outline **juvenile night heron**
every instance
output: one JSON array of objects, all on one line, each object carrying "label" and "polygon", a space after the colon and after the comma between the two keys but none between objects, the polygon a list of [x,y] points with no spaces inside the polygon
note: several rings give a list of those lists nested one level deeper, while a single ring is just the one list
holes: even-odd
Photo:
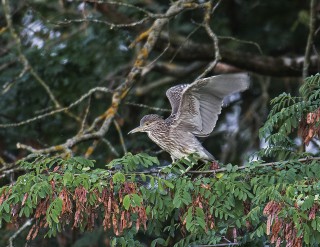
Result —
[{"label": "juvenile night heron", "polygon": [[197,137],[207,137],[213,130],[215,126],[222,107],[224,97],[234,93],[243,91],[247,89],[249,85],[249,75],[242,73],[238,74],[234,74],[220,75],[197,80],[191,84],[183,84],[172,87],[167,90],[166,95],[170,102],[172,109],[171,115],[167,119],[163,119],[161,116],[154,114],[147,115],[142,118],[140,122],[140,126],[130,131],[129,134],[137,132],[147,132],[149,138],[164,150],[170,154],[173,160],[182,158],[192,153],[197,153],[201,160],[213,161],[214,157],[202,146]]}]

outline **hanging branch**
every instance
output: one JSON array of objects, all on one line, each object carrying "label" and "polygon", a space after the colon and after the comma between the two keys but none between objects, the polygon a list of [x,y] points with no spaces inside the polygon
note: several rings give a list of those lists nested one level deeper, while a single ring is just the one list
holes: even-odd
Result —
[{"label": "hanging branch", "polygon": [[310,64],[311,48],[313,43],[315,30],[316,14],[316,0],[310,0],[310,12],[309,31],[308,38],[305,51],[304,62],[303,66],[302,77],[305,78],[308,76],[308,72]]}]

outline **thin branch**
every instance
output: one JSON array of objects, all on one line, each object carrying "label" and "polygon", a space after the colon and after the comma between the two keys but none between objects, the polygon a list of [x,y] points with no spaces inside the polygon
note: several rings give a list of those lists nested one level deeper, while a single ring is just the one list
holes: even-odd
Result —
[{"label": "thin branch", "polygon": [[123,149],[125,155],[127,152],[127,150],[123,136],[120,125],[118,123],[116,120],[113,120],[113,122],[115,126],[118,133],[121,145]]},{"label": "thin branch", "polygon": [[15,123],[4,124],[0,124],[0,128],[4,128],[15,127],[21,126],[44,118],[61,112],[66,112],[64,111],[68,110],[82,102],[85,99],[90,96],[94,93],[98,91],[100,92],[111,93],[111,90],[107,89],[109,88],[101,87],[97,87],[90,90],[86,94],[82,95],[79,99],[69,105],[69,106],[55,110],[52,111],[23,121]]},{"label": "thin branch", "polygon": [[[122,6],[135,9],[143,13],[149,17],[155,18],[159,18],[164,15],[160,15],[154,14],[148,11],[143,8],[139,7],[139,6],[128,3],[117,1],[112,1],[94,0],[85,0],[85,2],[93,3],[98,4],[108,4],[113,5]],[[78,2],[83,2],[83,0],[79,0]]]},{"label": "thin branch", "polygon": [[59,102],[58,102],[48,86],[42,79],[34,70],[30,65],[29,61],[28,60],[23,53],[21,47],[21,41],[18,35],[14,29],[12,23],[10,12],[9,0],[2,0],[2,3],[8,28],[9,28],[11,35],[15,41],[17,45],[17,49],[19,56],[20,60],[24,67],[24,70],[29,70],[32,75],[36,80],[45,90],[54,104],[56,108],[59,108],[60,106]]},{"label": "thin branch", "polygon": [[238,246],[241,244],[237,243],[222,243],[220,244],[206,245],[196,245],[196,247],[215,247],[230,246]]},{"label": "thin branch", "polygon": [[149,72],[154,66],[157,61],[163,56],[164,56],[164,55],[169,48],[170,47],[170,43],[167,44],[167,45],[160,54],[147,65],[144,68],[141,74],[143,75],[141,76],[143,76]]},{"label": "thin branch", "polygon": [[181,77],[189,77],[187,76],[195,72],[204,67],[208,63],[196,61],[189,64],[185,65],[183,65],[176,64],[169,62],[159,62],[154,66],[153,70],[162,74],[167,74],[171,76],[177,77],[177,79]]},{"label": "thin branch", "polygon": [[228,243],[215,244],[211,245],[196,245],[196,247],[215,247],[230,246],[238,246],[241,244],[237,243],[230,243],[232,242]]},{"label": "thin branch", "polygon": [[[260,55],[255,53],[238,50],[231,50],[222,46],[220,47],[221,61],[223,63],[237,67],[240,70],[247,70],[264,75],[273,76],[282,76],[289,77],[287,76],[301,77],[304,60],[304,56],[299,55],[294,57],[286,56],[273,57],[273,56]],[[157,43],[156,49],[160,51],[167,45],[168,39],[170,39],[171,47],[166,53],[169,56],[176,55],[176,61],[193,61],[203,62],[215,60],[215,54],[213,54],[214,49],[215,49],[213,44],[203,44],[190,40],[186,43],[184,43],[185,37],[177,35],[169,37],[167,33],[163,33]],[[319,58],[316,54],[315,55],[310,56],[310,62],[309,73],[317,73],[319,70],[318,66]]]},{"label": "thin branch", "polygon": [[[197,32],[201,27],[201,25],[199,25],[191,31],[185,38],[183,43],[186,43],[195,32],[196,34],[196,30]],[[179,46],[176,51],[172,56],[169,62],[172,63],[176,56],[180,50],[180,47],[182,46]]]},{"label": "thin branch", "polygon": [[14,84],[16,82],[23,77],[25,73],[29,70],[29,67],[28,66],[24,66],[22,70],[19,74],[18,76],[17,76],[11,80],[6,82],[2,87],[1,95],[3,95],[9,91],[10,89]]},{"label": "thin branch", "polygon": [[9,174],[10,174],[20,171],[25,171],[25,169],[21,167],[14,167],[16,168],[12,168],[7,170],[2,171],[2,175],[1,173],[0,178],[4,178],[5,177]]},{"label": "thin branch", "polygon": [[30,152],[37,154],[44,153],[63,152],[68,153],[72,153],[71,150],[72,147],[81,142],[94,139],[100,139],[104,134],[107,130],[103,129],[100,129],[100,130],[93,133],[81,135],[79,136],[75,136],[67,140],[65,143],[47,148],[41,149],[36,149],[30,146],[24,144],[18,143],[16,145],[18,149],[25,149],[29,151]]},{"label": "thin branch", "polygon": [[105,143],[109,148],[112,153],[117,157],[121,156],[120,155],[117,151],[107,139],[103,138],[101,139],[103,143]]},{"label": "thin branch", "polygon": [[[278,161],[280,162],[276,162],[262,163],[258,165],[250,166],[247,165],[238,167],[237,170],[241,170],[249,168],[249,169],[253,169],[265,167],[274,166],[280,165],[285,163],[289,161]],[[188,167],[185,172],[183,172],[180,176],[184,174],[208,174],[212,173],[214,174],[227,171],[227,168],[221,168],[213,170],[203,171],[197,171],[189,170],[190,167]],[[160,171],[165,167],[160,167],[158,168],[153,168],[146,171],[135,172],[132,174],[159,174],[163,173]],[[307,158],[296,160],[302,163],[314,160],[320,160],[320,157],[309,157]]]},{"label": "thin branch", "polygon": [[200,79],[204,77],[211,71],[215,68],[217,64],[221,59],[220,51],[219,46],[219,41],[216,35],[212,30],[210,27],[210,19],[211,15],[216,8],[217,8],[220,3],[221,0],[219,0],[216,5],[212,9],[212,3],[209,1],[207,2],[205,12],[204,20],[204,24],[203,24],[206,31],[209,36],[213,41],[215,57],[214,61],[211,62],[207,67],[203,73],[196,78],[199,79]]},{"label": "thin branch", "polygon": [[151,18],[147,17],[146,17],[138,21],[130,23],[119,24],[113,23],[103,20],[93,19],[89,18],[83,19],[73,19],[67,20],[69,19],[64,19],[63,21],[59,21],[54,24],[58,25],[65,25],[75,23],[82,23],[89,22],[93,23],[104,24],[110,27],[110,29],[128,27],[134,27],[142,24]]},{"label": "thin branch", "polygon": [[82,121],[81,126],[79,133],[82,133],[86,125],[87,117],[88,116],[91,104],[91,94],[88,100],[88,104],[86,108],[84,116]]},{"label": "thin branch", "polygon": [[[258,168],[272,166],[276,166],[287,162],[289,161],[278,161],[280,162],[276,162],[262,163],[254,166],[246,165],[237,167],[237,170],[241,170],[249,168]],[[227,168],[225,167],[217,169],[213,170],[197,171],[188,171],[188,173],[202,174],[211,173],[217,173],[227,171]],[[302,163],[314,160],[320,160],[320,157],[310,157],[306,158],[298,159],[297,161]]]},{"label": "thin branch", "polygon": [[33,220],[33,217],[32,219],[28,219],[9,239],[9,245],[6,247],[14,247],[13,242],[14,239],[24,230],[32,224]]},{"label": "thin branch", "polygon": [[94,140],[92,144],[87,148],[87,150],[84,155],[85,158],[89,158],[92,154],[96,148],[99,142],[99,140]]},{"label": "thin branch", "polygon": [[218,36],[218,37],[220,40],[225,39],[231,40],[237,42],[251,45],[255,46],[261,55],[265,55],[264,54],[259,44],[255,42],[246,40],[239,39],[231,36]]},{"label": "thin branch", "polygon": [[135,89],[135,93],[138,97],[145,94],[160,86],[171,83],[182,78],[188,78],[189,75],[198,70],[204,67],[206,63],[202,62],[194,62],[189,65],[185,66],[180,66],[175,64],[158,62],[152,69],[154,71],[160,72],[162,74],[168,74],[172,76],[168,76],[162,77],[161,78],[148,84],[141,86],[136,87]]},{"label": "thin branch", "polygon": [[308,72],[310,64],[310,60],[312,44],[313,44],[315,30],[316,14],[316,0],[310,0],[310,12],[309,31],[308,38],[305,52],[303,68],[302,73],[302,77],[305,78],[308,76]]},{"label": "thin branch", "polygon": [[154,107],[151,107],[147,105],[134,103],[130,102],[125,102],[126,105],[130,105],[139,107],[144,108],[151,110],[158,111],[166,112],[170,112],[173,110],[169,109],[166,109]]}]

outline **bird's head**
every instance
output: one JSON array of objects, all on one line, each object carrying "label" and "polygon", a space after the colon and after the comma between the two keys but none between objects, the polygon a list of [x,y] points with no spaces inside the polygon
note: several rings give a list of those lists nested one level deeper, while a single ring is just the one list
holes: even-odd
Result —
[{"label": "bird's head", "polygon": [[128,134],[130,134],[138,132],[146,132],[151,131],[156,127],[159,122],[159,121],[163,121],[163,118],[160,116],[155,114],[151,114],[143,117],[140,122],[140,126],[130,131]]}]

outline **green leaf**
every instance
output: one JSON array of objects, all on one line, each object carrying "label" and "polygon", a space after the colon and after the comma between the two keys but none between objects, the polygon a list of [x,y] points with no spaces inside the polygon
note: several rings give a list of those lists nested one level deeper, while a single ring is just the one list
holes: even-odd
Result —
[{"label": "green leaf", "polygon": [[9,213],[10,211],[10,205],[8,203],[4,203],[3,206],[4,209],[6,213]]},{"label": "green leaf", "polygon": [[226,168],[227,172],[231,172],[233,167],[232,164],[227,164]]},{"label": "green leaf", "polygon": [[126,210],[128,210],[129,209],[131,204],[130,195],[125,195],[123,199],[123,205]]},{"label": "green leaf", "polygon": [[303,236],[304,242],[308,245],[310,242],[310,229],[308,225],[307,224],[303,224],[303,229],[304,231]]},{"label": "green leaf", "polygon": [[29,207],[25,207],[24,209],[24,213],[27,218],[29,217],[31,213],[31,209]]},{"label": "green leaf", "polygon": [[154,188],[155,183],[154,178],[152,175],[150,178],[150,184],[151,188]]},{"label": "green leaf", "polygon": [[151,208],[149,204],[146,209],[146,215],[149,215],[151,211]]},{"label": "green leaf", "polygon": [[201,218],[204,218],[205,216],[203,209],[199,207],[196,207],[196,215]]},{"label": "green leaf", "polygon": [[206,224],[204,218],[198,217],[196,217],[196,221],[199,226],[204,230],[206,229]]},{"label": "green leaf", "polygon": [[59,223],[59,221],[58,217],[60,214],[62,210],[62,205],[63,203],[61,199],[60,198],[56,198],[49,206],[47,210],[46,217],[47,221],[50,227],[51,225],[52,227],[52,219],[55,223]]},{"label": "green leaf", "polygon": [[66,186],[68,184],[72,184],[73,178],[73,174],[71,172],[67,171],[66,171],[63,177],[63,185]]},{"label": "green leaf", "polygon": [[134,202],[135,206],[141,206],[142,201],[143,201],[141,197],[139,195],[135,194],[131,194],[133,202]]},{"label": "green leaf", "polygon": [[186,219],[186,229],[189,231],[193,226],[193,212],[192,214],[193,208],[191,207],[190,206],[187,212]]},{"label": "green leaf", "polygon": [[174,189],[174,185],[170,182],[169,181],[164,179],[165,180],[161,180],[165,183],[166,186],[172,189]]},{"label": "green leaf", "polygon": [[51,216],[52,220],[56,223],[59,223],[58,215],[54,214],[51,214]]},{"label": "green leaf", "polygon": [[79,156],[75,156],[77,157],[73,157],[68,161],[74,161],[84,166],[90,167],[94,167],[94,164],[92,160],[89,160]]},{"label": "green leaf", "polygon": [[141,180],[144,182],[146,182],[146,175],[144,174],[140,174]]},{"label": "green leaf", "polygon": [[302,205],[301,204],[301,209],[305,211],[306,210],[308,210],[313,206],[314,202],[314,196],[310,196],[312,195],[308,196],[307,196],[304,201]]},{"label": "green leaf", "polygon": [[121,183],[125,182],[125,177],[123,173],[119,172],[118,172],[114,174],[112,178],[114,183]]},{"label": "green leaf", "polygon": [[111,242],[111,246],[114,247],[116,247],[117,242],[117,238],[113,238]]},{"label": "green leaf", "polygon": [[163,246],[167,246],[166,241],[162,238],[158,238],[152,241],[150,246],[153,247],[160,246],[158,245]]}]

